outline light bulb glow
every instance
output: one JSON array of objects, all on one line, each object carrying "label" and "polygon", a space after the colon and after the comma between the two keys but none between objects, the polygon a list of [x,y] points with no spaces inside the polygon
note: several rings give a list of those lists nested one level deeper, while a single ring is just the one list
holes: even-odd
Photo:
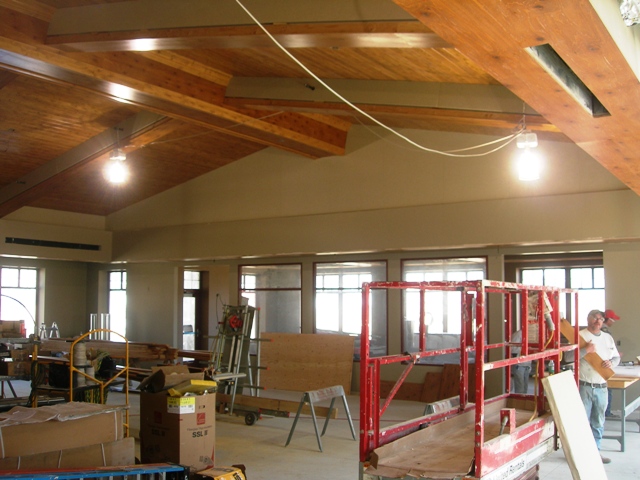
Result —
[{"label": "light bulb glow", "polygon": [[129,177],[129,173],[128,169],[125,164],[121,161],[110,161],[106,166],[104,173],[106,178],[110,183],[117,184],[121,184],[127,181]]},{"label": "light bulb glow", "polygon": [[522,181],[529,181],[538,180],[540,176],[541,165],[540,158],[533,152],[529,148],[525,148],[517,160],[518,179]]}]

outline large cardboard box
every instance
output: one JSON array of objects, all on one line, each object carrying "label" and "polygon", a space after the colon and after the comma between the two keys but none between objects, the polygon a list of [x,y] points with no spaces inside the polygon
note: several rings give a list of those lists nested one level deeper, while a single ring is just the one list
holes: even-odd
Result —
[{"label": "large cardboard box", "polygon": [[0,459],[0,475],[7,477],[6,471],[37,470],[104,467],[115,466],[129,466],[135,464],[135,439],[131,436],[115,442],[103,443],[70,449],[58,450],[31,455]]},{"label": "large cardboard box", "polygon": [[187,466],[196,471],[213,466],[214,462],[215,436],[215,393],[194,396],[170,397],[164,392],[156,393],[142,392],[140,396],[140,423],[141,459],[142,463],[172,462]]},{"label": "large cardboard box", "polygon": [[116,441],[124,439],[124,428],[123,413],[127,406],[110,406],[79,402],[67,403],[36,408],[16,407],[7,412],[0,413],[0,458],[19,457]]},{"label": "large cardboard box", "polygon": [[152,368],[152,374],[140,383],[139,388],[141,391],[154,392],[160,392],[188,380],[204,380],[204,372],[190,373],[189,368],[184,365],[171,365]]}]

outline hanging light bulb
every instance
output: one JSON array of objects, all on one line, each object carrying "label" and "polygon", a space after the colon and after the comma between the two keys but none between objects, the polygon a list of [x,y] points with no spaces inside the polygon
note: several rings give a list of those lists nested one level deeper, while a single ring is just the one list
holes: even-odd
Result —
[{"label": "hanging light bulb", "polygon": [[537,135],[524,129],[518,136],[516,140],[517,147],[523,150],[517,160],[517,168],[519,181],[532,181],[540,178],[540,158],[532,149],[536,148],[538,145]]},{"label": "hanging light bulb", "polygon": [[640,0],[622,0],[620,4],[620,10],[621,14],[626,26],[630,27],[637,24],[640,24]]},{"label": "hanging light bulb", "polygon": [[541,168],[539,156],[528,147],[525,147],[522,152],[517,161],[517,167],[519,180],[524,181],[529,181],[538,180],[540,177],[540,170]]},{"label": "hanging light bulb", "polygon": [[105,169],[105,176],[110,183],[117,184],[121,184],[127,181],[129,174],[128,169],[125,164],[121,161],[115,160],[117,161],[110,161],[107,165]]},{"label": "hanging light bulb", "polygon": [[126,159],[126,153],[120,148],[118,129],[116,126],[116,146],[110,155],[108,164],[106,165],[104,173],[106,178],[110,183],[117,184],[122,184],[129,178],[129,172],[127,166],[123,163]]}]

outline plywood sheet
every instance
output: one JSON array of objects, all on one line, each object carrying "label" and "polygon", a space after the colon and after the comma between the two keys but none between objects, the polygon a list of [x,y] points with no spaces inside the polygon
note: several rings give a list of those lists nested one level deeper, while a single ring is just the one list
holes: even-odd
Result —
[{"label": "plywood sheet", "polygon": [[564,452],[574,480],[601,480],[607,478],[589,423],[573,374],[569,370],[555,375],[544,377],[542,381],[558,430],[563,447]]},{"label": "plywood sheet", "polygon": [[261,338],[269,341],[262,341],[261,346],[260,366],[266,368],[261,374],[261,386],[267,389],[274,389],[298,391],[302,392],[316,390],[336,385],[342,385],[346,394],[350,393],[353,363],[354,343],[354,337],[342,335],[318,334],[263,333]]},{"label": "plywood sheet", "polygon": [[441,372],[427,372],[425,375],[424,382],[421,393],[420,401],[427,403],[431,403],[437,401],[439,398],[439,393],[441,380],[442,376]]},{"label": "plywood sheet", "polygon": [[[456,478],[467,474],[471,467],[474,454],[474,432],[475,412],[472,410],[408,435],[374,450],[371,460],[372,467],[367,469],[366,474],[400,477],[407,476],[434,478]],[[486,405],[485,414],[485,440],[489,440],[498,436],[500,432],[500,409],[507,405],[506,399]],[[516,423],[518,427],[526,424],[531,416],[531,410],[516,412]]]},{"label": "plywood sheet", "polygon": [[[396,400],[421,401],[421,396],[423,389],[423,385],[418,383],[403,382],[393,398]],[[395,385],[396,381],[386,381],[380,380],[380,398],[387,398],[392,389]]]}]

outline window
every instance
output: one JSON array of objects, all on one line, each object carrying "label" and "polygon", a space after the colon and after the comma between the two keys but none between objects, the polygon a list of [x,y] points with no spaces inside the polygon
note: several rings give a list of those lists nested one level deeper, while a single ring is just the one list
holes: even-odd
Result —
[{"label": "window", "polygon": [[[468,281],[485,279],[486,272],[486,258],[453,258],[447,259],[403,260],[403,280],[412,282],[435,281]],[[461,297],[459,292],[426,291],[425,296],[425,321],[428,334],[454,334],[459,335],[461,331]],[[404,351],[417,351],[419,346],[420,308],[420,292],[416,290],[405,290],[403,301],[403,310],[404,314],[403,333]],[[456,338],[452,338],[453,343],[457,342]],[[458,343],[452,346],[459,346]]]},{"label": "window", "polygon": [[261,332],[301,333],[301,264],[285,264],[283,265],[250,265],[240,266],[240,295],[245,298],[249,305],[258,309],[257,318],[253,325],[252,338],[257,337],[257,325],[259,321]]},{"label": "window", "polygon": [[[110,330],[118,333],[126,338],[126,313],[127,297],[126,293],[127,283],[127,275],[125,271],[113,271],[109,273],[109,300]],[[121,337],[117,335],[113,335],[111,341],[124,341]]]},{"label": "window", "polygon": [[[572,288],[578,290],[578,299],[579,325],[587,326],[587,313],[594,309],[605,310],[605,304],[604,267],[585,266],[578,267],[521,268],[521,284],[551,286],[565,288]],[[572,306],[567,304],[566,296],[562,296],[559,300],[560,318],[566,318],[570,313]]]},{"label": "window", "polygon": [[200,278],[200,272],[194,271],[184,271],[183,288],[183,325],[182,329],[183,333],[183,350],[196,350],[196,321],[198,293],[201,285]]},{"label": "window", "polygon": [[35,334],[37,289],[38,277],[37,270],[33,268],[7,267],[1,267],[0,273],[0,319],[5,320],[23,320],[25,324],[26,335]]},{"label": "window", "polygon": [[[318,263],[315,267],[315,332],[360,335],[362,327],[362,286],[363,282],[382,281],[386,280],[386,263],[382,261],[365,262]],[[372,356],[385,355],[387,342],[386,335],[387,330],[386,321],[387,314],[386,303],[386,291],[380,290],[373,290],[371,294],[370,306],[371,310],[370,339],[370,347]],[[358,345],[356,345],[356,356],[359,351]]]}]

